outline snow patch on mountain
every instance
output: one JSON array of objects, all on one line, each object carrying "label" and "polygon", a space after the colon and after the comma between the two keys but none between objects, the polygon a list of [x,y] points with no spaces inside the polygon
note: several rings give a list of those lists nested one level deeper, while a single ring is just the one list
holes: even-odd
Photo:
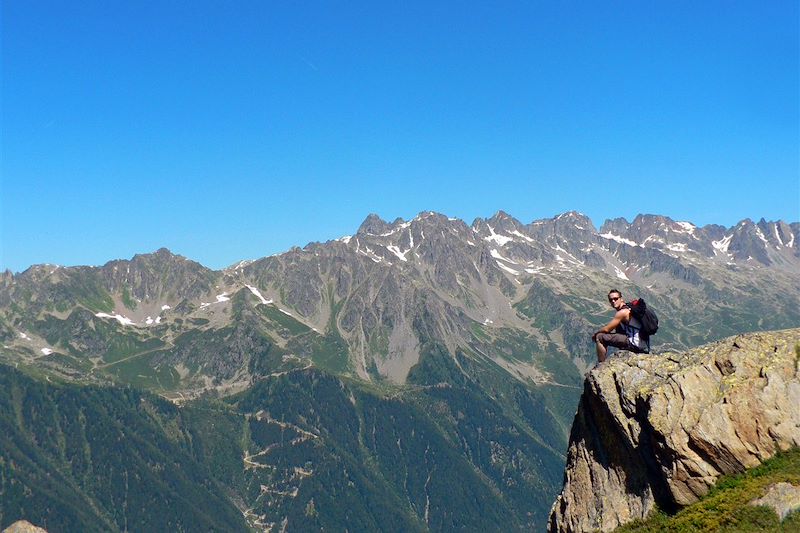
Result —
[{"label": "snow patch on mountain", "polygon": [[135,326],[134,321],[122,315],[118,314],[113,315],[101,312],[94,315],[99,318],[111,318],[117,320],[121,325]]},{"label": "snow patch on mountain", "polygon": [[387,249],[396,256],[403,262],[407,262],[406,254],[411,251],[411,247],[403,252],[401,252],[398,246],[394,245],[387,245]]},{"label": "snow patch on mountain", "polygon": [[382,258],[377,256],[367,245],[363,251],[360,246],[360,241],[357,237],[355,240],[356,246],[356,253],[363,255],[371,259],[373,262],[380,263],[384,262]]},{"label": "snow patch on mountain", "polygon": [[680,253],[686,252],[688,249],[686,244],[682,243],[675,243],[667,245],[667,248],[672,251]]},{"label": "snow patch on mountain", "polygon": [[632,246],[641,246],[633,241],[617,235],[610,233],[605,233],[599,235],[599,236],[608,240],[612,240]]},{"label": "snow patch on mountain", "polygon": [[718,251],[722,253],[727,254],[730,243],[734,235],[730,235],[718,241],[712,241],[712,246]]},{"label": "snow patch on mountain", "polygon": [[569,252],[560,246],[561,245],[556,244],[555,248],[557,252],[563,253],[567,257],[565,258],[561,257],[561,255],[557,254],[556,257],[559,262],[568,262],[576,264],[582,264],[582,262],[578,260]]},{"label": "snow patch on mountain", "polygon": [[514,230],[510,232],[511,234],[520,237],[526,241],[531,243],[535,242],[533,241],[535,240],[525,235],[517,230]]},{"label": "snow patch on mountain", "polygon": [[239,270],[250,264],[254,262],[254,260],[243,260],[239,262],[234,266],[232,268],[233,271]]},{"label": "snow patch on mountain", "polygon": [[774,225],[773,226],[773,230],[776,238],[781,246],[784,246],[784,243],[782,239],[778,230],[778,225],[776,224]]},{"label": "snow patch on mountain", "polygon": [[496,259],[497,259],[513,264],[518,264],[518,263],[512,260],[505,257],[501,254],[495,249],[491,249],[490,254]]},{"label": "snow patch on mountain", "polygon": [[223,303],[229,301],[230,299],[227,292],[221,294],[216,296],[216,302],[209,303],[205,302],[201,302],[200,309],[204,309],[208,307],[213,304]]},{"label": "snow patch on mountain", "polygon": [[755,232],[758,238],[763,241],[767,246],[769,243],[767,239],[763,233],[760,228],[756,227]]},{"label": "snow patch on mountain", "polygon": [[245,286],[251,291],[252,295],[253,294],[262,302],[260,303],[267,305],[273,303],[272,299],[268,300],[260,293],[260,292],[256,287],[248,285]]},{"label": "snow patch on mountain", "polygon": [[359,253],[368,257],[374,261],[374,262],[379,263],[383,262],[383,259],[375,254],[373,250],[371,248],[367,247],[366,247],[365,251],[361,250],[358,250]]},{"label": "snow patch on mountain", "polygon": [[515,276],[521,275],[520,274],[520,272],[504,265],[503,263],[497,262],[497,264],[500,268],[509,273]]},{"label": "snow patch on mountain", "polygon": [[496,234],[494,230],[491,226],[487,225],[491,235],[483,239],[490,242],[494,242],[501,246],[501,247],[510,242],[514,240],[513,238],[507,236]]},{"label": "snow patch on mountain", "polygon": [[410,243],[408,249],[402,252],[399,247],[393,244],[391,245],[387,245],[387,249],[396,256],[403,262],[407,262],[408,260],[406,256],[414,247],[414,242],[413,233],[409,231],[409,239]]},{"label": "snow patch on mountain", "polygon": [[411,221],[407,222],[405,222],[400,224],[396,227],[390,231],[379,235],[377,236],[384,237],[390,236],[398,232],[411,226]]}]

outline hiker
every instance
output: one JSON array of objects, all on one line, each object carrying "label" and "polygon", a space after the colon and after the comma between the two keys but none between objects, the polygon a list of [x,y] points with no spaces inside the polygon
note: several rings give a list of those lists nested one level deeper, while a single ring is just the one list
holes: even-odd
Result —
[{"label": "hiker", "polygon": [[642,328],[641,322],[633,315],[630,308],[623,299],[619,290],[613,289],[608,293],[608,300],[617,312],[611,321],[592,335],[592,339],[596,344],[598,363],[606,360],[608,347],[611,346],[636,353],[650,353],[649,337],[639,333]]}]

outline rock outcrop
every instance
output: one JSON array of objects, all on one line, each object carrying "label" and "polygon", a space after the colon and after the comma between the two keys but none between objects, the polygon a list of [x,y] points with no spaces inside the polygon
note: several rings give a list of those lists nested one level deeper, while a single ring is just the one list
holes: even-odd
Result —
[{"label": "rock outcrop", "polygon": [[48,533],[45,529],[36,526],[25,520],[21,520],[14,523],[2,531],[2,533]]},{"label": "rock outcrop", "polygon": [[764,496],[749,503],[755,506],[765,506],[773,508],[781,521],[791,513],[800,509],[800,487],[784,482],[780,482],[769,487]]},{"label": "rock outcrop", "polygon": [[589,373],[570,436],[564,487],[553,506],[548,527],[551,532],[608,531],[637,518],[644,518],[656,505],[668,511],[694,502],[704,495],[721,475],[738,472],[755,466],[782,449],[800,445],[800,328],[782,331],[741,335],[681,353],[638,355],[621,352]]}]

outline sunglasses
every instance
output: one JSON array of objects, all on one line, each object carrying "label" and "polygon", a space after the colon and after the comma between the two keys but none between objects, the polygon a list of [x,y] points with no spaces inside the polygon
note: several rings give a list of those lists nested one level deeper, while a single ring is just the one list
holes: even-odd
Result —
[{"label": "sunglasses", "polygon": [[610,303],[612,303],[620,299],[622,297],[609,297],[608,299]]}]

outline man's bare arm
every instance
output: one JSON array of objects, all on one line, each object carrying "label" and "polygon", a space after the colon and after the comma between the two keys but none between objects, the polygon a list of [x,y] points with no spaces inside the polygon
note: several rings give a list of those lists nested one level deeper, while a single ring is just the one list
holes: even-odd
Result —
[{"label": "man's bare arm", "polygon": [[593,334],[592,339],[595,340],[597,334],[602,333],[612,333],[627,315],[629,311],[628,309],[620,309],[615,315],[609,323],[605,326],[601,328]]}]

